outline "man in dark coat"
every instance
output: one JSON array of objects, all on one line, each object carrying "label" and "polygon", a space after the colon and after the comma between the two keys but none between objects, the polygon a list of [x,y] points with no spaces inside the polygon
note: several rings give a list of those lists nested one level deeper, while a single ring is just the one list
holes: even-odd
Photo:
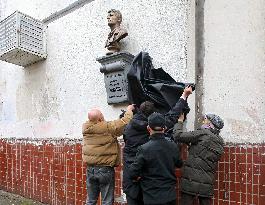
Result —
[{"label": "man in dark coat", "polygon": [[187,132],[182,132],[183,126],[183,121],[184,117],[182,114],[179,118],[177,123],[174,128],[173,135],[176,142],[184,143],[188,145],[189,147],[187,160],[186,160],[182,169],[181,188],[182,195],[180,205],[189,205],[193,204],[193,199],[197,196],[201,205],[211,205],[211,198],[214,194],[214,190],[215,174],[218,163],[224,151],[224,141],[219,134],[224,125],[223,120],[218,116],[214,114],[207,114],[204,119],[203,124],[201,128],[195,131]]},{"label": "man in dark coat", "polygon": [[[130,122],[126,127],[123,136],[125,144],[123,156],[123,190],[126,195],[128,205],[139,205],[143,204],[142,191],[139,182],[135,181],[133,182],[129,177],[129,167],[134,161],[136,156],[137,150],[139,146],[144,144],[149,141],[150,134],[147,129],[148,122],[147,120],[148,116],[154,112],[156,108],[153,103],[149,101],[144,101],[146,102],[141,103],[139,110],[133,117],[133,118]],[[178,117],[184,110],[188,113],[189,109],[187,101],[188,96],[192,93],[192,86],[187,86],[184,90],[180,98],[176,104],[169,112],[165,114],[166,131],[165,135],[166,139],[170,141],[174,141],[172,135],[174,125],[177,121]]]},{"label": "man in dark coat", "polygon": [[148,118],[148,126],[147,128],[150,134],[150,140],[139,148],[137,153],[135,162],[130,166],[130,170],[129,174],[132,180],[141,180],[141,185],[143,192],[143,196],[144,204],[169,205],[176,205],[176,182],[175,167],[181,167],[182,163],[180,158],[178,146],[174,143],[170,142],[165,139],[164,133],[166,126],[166,122],[165,118],[162,114],[158,113],[152,113]]},{"label": "man in dark coat", "polygon": [[139,182],[135,181],[133,182],[129,177],[129,166],[134,162],[138,147],[144,144],[149,141],[149,133],[147,129],[149,115],[155,111],[154,103],[147,101],[140,104],[139,110],[133,117],[133,118],[130,122],[126,127],[124,132],[123,137],[125,144],[123,151],[123,190],[126,194],[127,204],[130,205],[139,205],[143,204],[142,192],[140,186]]}]

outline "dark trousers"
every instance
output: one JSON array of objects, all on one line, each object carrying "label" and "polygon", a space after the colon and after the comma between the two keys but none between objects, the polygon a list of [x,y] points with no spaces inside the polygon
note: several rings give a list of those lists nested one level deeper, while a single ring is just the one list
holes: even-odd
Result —
[{"label": "dark trousers", "polygon": [[135,198],[131,198],[129,195],[126,195],[127,205],[144,205],[142,193],[141,192],[135,200]]},{"label": "dark trousers", "polygon": [[[153,204],[156,205],[176,205],[176,200],[174,200],[172,201],[160,204]],[[147,205],[153,205],[151,204],[144,204]]]},{"label": "dark trousers", "polygon": [[[194,195],[187,194],[182,192],[180,201],[180,205],[192,205],[194,200],[197,197]],[[211,205],[211,198],[209,197],[204,197],[198,196],[199,202],[200,205]]]},{"label": "dark trousers", "polygon": [[87,198],[86,205],[96,205],[100,192],[101,194],[101,204],[104,205],[111,205],[114,203],[114,199],[115,179],[115,174],[114,169],[113,167],[103,166],[94,166],[92,167],[87,167]]}]

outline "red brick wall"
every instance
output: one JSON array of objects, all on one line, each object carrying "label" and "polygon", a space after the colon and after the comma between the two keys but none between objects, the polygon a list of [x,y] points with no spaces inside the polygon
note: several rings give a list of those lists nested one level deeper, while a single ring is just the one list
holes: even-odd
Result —
[{"label": "red brick wall", "polygon": [[215,196],[214,200],[214,204],[245,205],[265,205],[265,144],[254,144],[250,145],[237,145],[239,146],[231,145],[226,145],[225,153],[218,167],[217,175]]},{"label": "red brick wall", "polygon": [[[0,189],[11,192],[49,204],[58,205],[80,205],[85,203],[86,195],[86,183],[85,168],[81,158],[81,140],[57,140],[3,139],[0,142]],[[219,164],[216,176],[216,186],[215,195],[213,200],[215,205],[265,205],[265,144],[233,145],[226,145],[225,153]],[[116,196],[121,196],[121,167],[116,169]],[[179,177],[179,170],[177,174]]]}]

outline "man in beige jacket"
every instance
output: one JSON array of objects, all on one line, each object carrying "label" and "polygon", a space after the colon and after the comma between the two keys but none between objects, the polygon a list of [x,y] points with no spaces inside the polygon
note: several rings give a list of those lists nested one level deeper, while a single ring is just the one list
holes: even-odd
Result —
[{"label": "man in beige jacket", "polygon": [[129,105],[126,112],[122,118],[117,120],[111,121],[105,121],[103,115],[100,110],[96,109],[90,110],[88,114],[88,121],[83,124],[82,132],[83,134],[83,160],[87,165],[87,200],[86,205],[96,205],[99,194],[101,194],[102,205],[112,205],[114,201],[115,177],[114,167],[120,165],[120,147],[117,139],[122,133],[124,128],[132,118],[133,114],[132,110],[134,109],[134,105]]}]

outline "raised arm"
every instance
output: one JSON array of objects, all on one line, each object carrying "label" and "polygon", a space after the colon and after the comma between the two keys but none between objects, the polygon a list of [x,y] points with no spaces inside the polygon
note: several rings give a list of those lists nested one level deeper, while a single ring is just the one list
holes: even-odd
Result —
[{"label": "raised arm", "polygon": [[134,107],[133,105],[129,105],[127,108],[127,110],[122,118],[120,118],[120,119],[108,122],[108,128],[110,132],[112,135],[117,137],[122,135],[124,128],[129,122],[132,118],[133,116],[133,112],[131,111],[135,108]]},{"label": "raised arm", "polygon": [[173,108],[165,115],[166,123],[167,130],[172,130],[179,117],[183,112],[187,112],[189,111],[189,107],[187,101],[188,96],[191,94],[192,94],[192,87],[190,86],[186,86],[184,90],[181,97],[180,98]]},{"label": "raised arm", "polygon": [[184,114],[183,114],[179,117],[178,121],[179,122],[175,124],[173,132],[173,135],[175,142],[179,142],[189,144],[191,143],[194,144],[198,142],[200,137],[204,135],[205,133],[204,131],[200,130],[185,132],[183,132],[183,128]]}]

